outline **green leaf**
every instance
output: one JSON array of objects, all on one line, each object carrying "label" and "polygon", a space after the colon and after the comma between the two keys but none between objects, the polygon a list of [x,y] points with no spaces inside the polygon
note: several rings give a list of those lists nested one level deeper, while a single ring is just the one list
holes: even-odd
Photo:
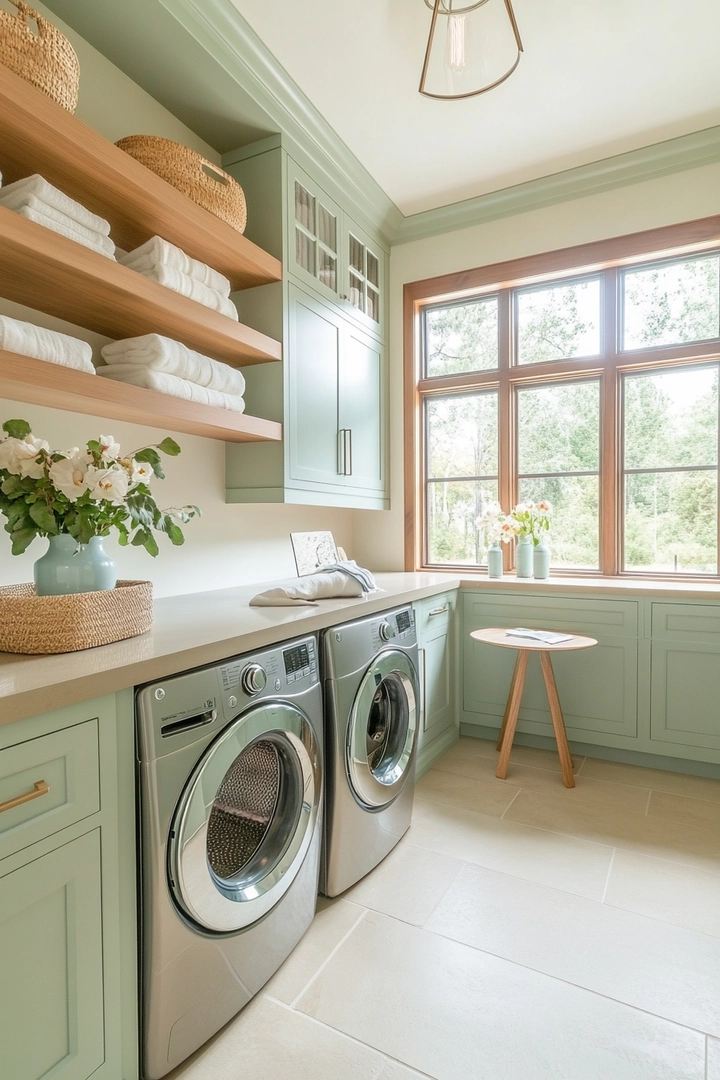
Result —
[{"label": "green leaf", "polygon": [[156,540],[152,534],[148,534],[148,538],[145,542],[144,546],[146,550],[152,557],[156,557],[159,553],[159,549]]},{"label": "green leaf", "polygon": [[149,530],[144,528],[139,528],[132,537],[131,542],[132,546],[145,546],[147,539],[151,537]]},{"label": "green leaf", "polygon": [[172,457],[177,456],[181,453],[181,448],[172,438],[167,437],[156,447],[162,452]]},{"label": "green leaf", "polygon": [[54,515],[47,505],[43,502],[38,501],[33,503],[29,511],[30,518],[43,532],[56,535],[58,531]]},{"label": "green leaf", "polygon": [[175,546],[181,546],[185,541],[184,535],[181,529],[173,521],[168,515],[164,518],[165,530],[171,542]]},{"label": "green leaf", "polygon": [[160,456],[155,449],[149,447],[139,451],[135,455],[135,460],[151,464],[154,474],[158,479],[163,479],[165,475],[162,468]]},{"label": "green leaf", "polygon": [[12,419],[2,423],[2,428],[11,438],[24,439],[31,434],[31,428],[29,423],[22,419]]},{"label": "green leaf", "polygon": [[23,554],[37,534],[37,530],[33,528],[16,529],[11,535],[12,547],[12,555],[18,555]]}]

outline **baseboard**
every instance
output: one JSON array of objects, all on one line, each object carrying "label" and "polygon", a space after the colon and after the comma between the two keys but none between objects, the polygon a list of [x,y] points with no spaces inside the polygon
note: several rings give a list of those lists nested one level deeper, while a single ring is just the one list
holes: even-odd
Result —
[{"label": "baseboard", "polygon": [[416,780],[431,768],[434,763],[459,739],[459,731],[457,725],[453,725],[421,748],[416,765]]}]

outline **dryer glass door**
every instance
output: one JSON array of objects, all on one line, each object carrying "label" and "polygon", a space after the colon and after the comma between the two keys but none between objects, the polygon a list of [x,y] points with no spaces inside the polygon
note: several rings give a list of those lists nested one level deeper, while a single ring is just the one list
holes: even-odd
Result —
[{"label": "dryer glass door", "polygon": [[313,836],[321,796],[320,751],[310,722],[297,707],[283,703],[262,704],[242,715],[207,749],[190,778],[174,814],[168,846],[168,877],[174,901],[185,915],[205,930],[221,933],[237,932],[266,915],[285,894],[300,868]]},{"label": "dryer glass door", "polygon": [[399,650],[389,650],[379,654],[363,677],[354,702],[348,726],[347,750],[347,768],[351,786],[360,802],[373,809],[388,805],[400,794],[411,773],[414,760],[417,729],[417,673],[409,657]]}]

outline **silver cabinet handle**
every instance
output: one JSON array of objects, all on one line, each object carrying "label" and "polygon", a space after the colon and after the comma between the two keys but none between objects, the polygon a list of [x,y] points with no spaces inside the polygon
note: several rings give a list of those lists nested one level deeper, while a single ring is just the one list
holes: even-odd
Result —
[{"label": "silver cabinet handle", "polygon": [[346,461],[346,475],[353,475],[353,457],[352,434],[352,429],[345,429],[346,431],[347,444]]},{"label": "silver cabinet handle", "polygon": [[420,719],[420,729],[424,732],[426,728],[427,704],[427,686],[426,663],[426,651],[423,647],[418,650],[421,672],[421,686]]},{"label": "silver cabinet handle", "polygon": [[342,475],[346,475],[346,439],[345,435],[346,429],[339,429],[338,433],[337,470],[338,474]]},{"label": "silver cabinet handle", "polygon": [[441,608],[434,609],[428,612],[428,618],[433,617],[441,615],[449,611],[448,605]]}]

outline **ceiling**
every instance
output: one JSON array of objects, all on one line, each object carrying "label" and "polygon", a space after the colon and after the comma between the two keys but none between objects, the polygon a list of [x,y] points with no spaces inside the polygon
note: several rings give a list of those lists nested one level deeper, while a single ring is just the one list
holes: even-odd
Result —
[{"label": "ceiling", "polygon": [[720,66],[717,56],[720,33],[720,4],[715,0],[512,0],[525,50],[518,69],[505,84],[482,96],[462,101],[435,101],[420,96],[417,90],[431,14],[421,0],[234,0],[234,5],[305,94],[406,216],[720,124]]}]

